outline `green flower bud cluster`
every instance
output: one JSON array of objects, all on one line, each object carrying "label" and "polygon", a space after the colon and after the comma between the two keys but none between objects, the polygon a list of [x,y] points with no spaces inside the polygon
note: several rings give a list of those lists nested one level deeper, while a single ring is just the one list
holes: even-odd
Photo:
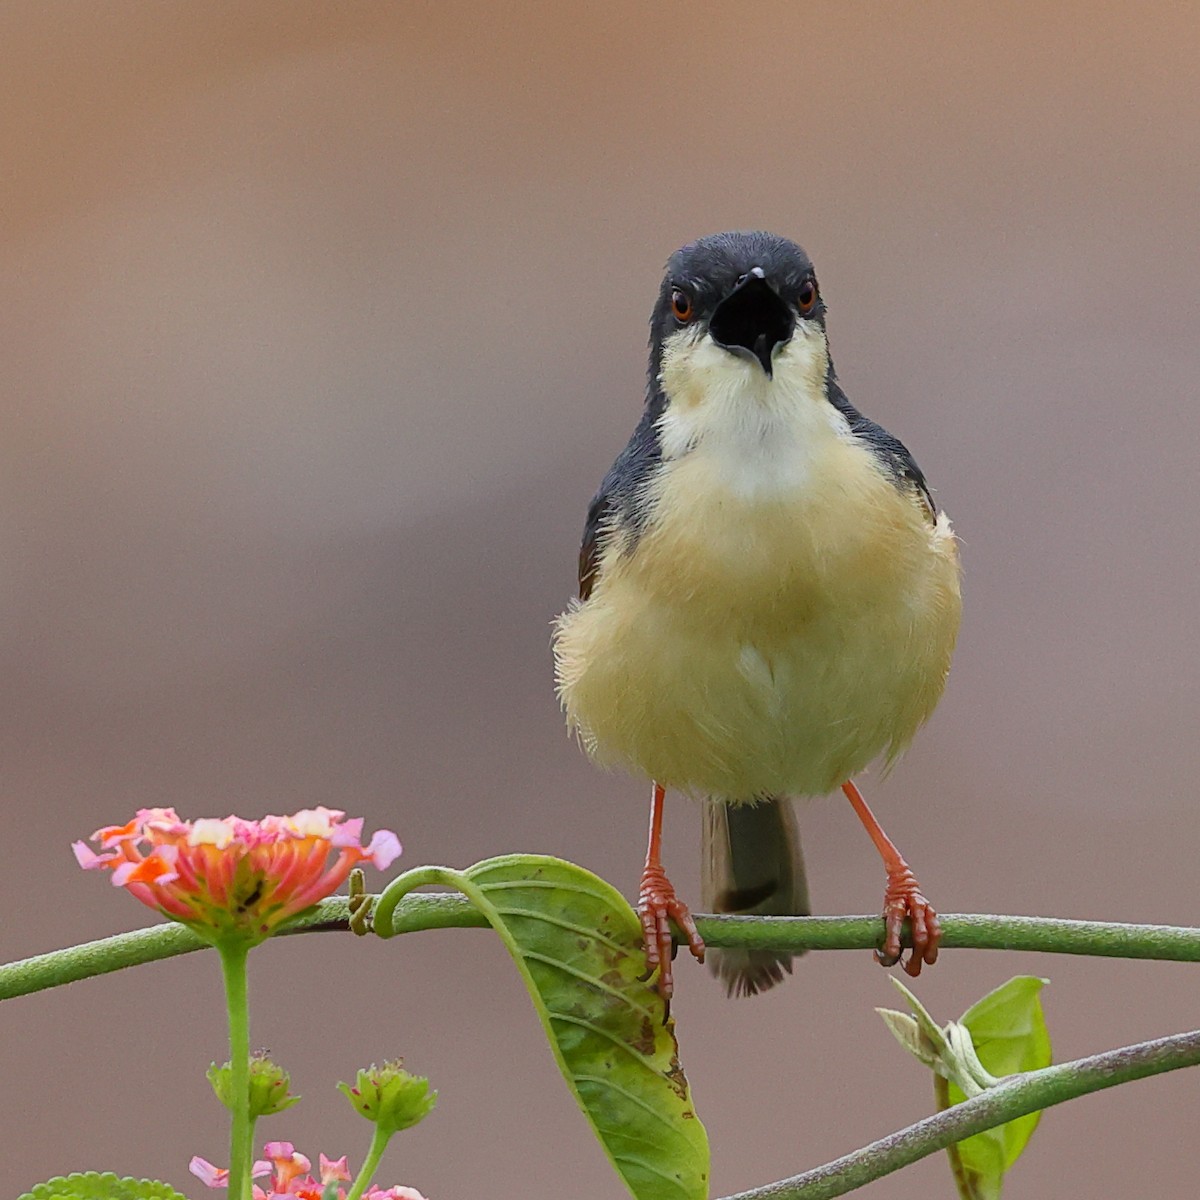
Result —
[{"label": "green flower bud cluster", "polygon": [[[264,1116],[277,1114],[297,1103],[300,1097],[290,1095],[290,1078],[287,1072],[269,1059],[264,1051],[251,1055],[249,1067],[249,1116],[252,1121]],[[233,1112],[231,1064],[227,1062],[219,1067],[215,1062],[209,1068],[207,1076],[217,1098]]]},{"label": "green flower bud cluster", "polygon": [[342,1082],[337,1085],[359,1113],[376,1124],[382,1134],[388,1135],[414,1126],[426,1117],[436,1104],[437,1092],[430,1090],[428,1078],[415,1076],[402,1069],[401,1059],[358,1071],[355,1086]]}]

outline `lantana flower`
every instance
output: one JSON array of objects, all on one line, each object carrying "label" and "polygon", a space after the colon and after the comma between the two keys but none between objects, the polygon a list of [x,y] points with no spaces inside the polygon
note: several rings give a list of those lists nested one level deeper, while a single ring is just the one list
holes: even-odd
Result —
[{"label": "lantana flower", "polygon": [[[350,1177],[346,1156],[333,1161],[321,1153],[319,1179],[311,1174],[311,1161],[296,1150],[291,1142],[269,1142],[264,1147],[265,1160],[254,1163],[253,1178],[271,1177],[268,1187],[253,1185],[253,1200],[323,1200],[326,1188],[332,1183],[350,1183]],[[189,1170],[210,1188],[227,1188],[229,1171],[216,1167],[196,1155],[191,1161]],[[424,1196],[414,1188],[398,1185],[385,1189],[372,1185],[363,1192],[361,1200],[425,1200]],[[339,1186],[337,1193],[339,1200],[345,1200],[347,1189]]]},{"label": "lantana flower", "polygon": [[365,846],[361,842],[363,819],[346,820],[344,811],[318,807],[286,816],[267,816],[253,822],[234,816],[183,821],[172,808],[143,809],[126,825],[100,828],[90,839],[100,848],[98,854],[81,841],[72,846],[79,864],[86,869],[111,869],[114,886],[123,887],[145,904],[185,924],[211,942],[260,942],[281,924],[336,891],[356,865],[366,861],[383,870],[402,852],[395,833],[379,830]]}]

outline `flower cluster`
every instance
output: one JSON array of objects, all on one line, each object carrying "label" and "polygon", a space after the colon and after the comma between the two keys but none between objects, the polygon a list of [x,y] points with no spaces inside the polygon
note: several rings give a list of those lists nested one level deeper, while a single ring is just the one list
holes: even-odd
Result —
[{"label": "flower cluster", "polygon": [[[349,1183],[351,1177],[345,1156],[334,1161],[321,1154],[319,1161],[319,1178],[311,1175],[311,1161],[287,1142],[270,1142],[263,1147],[266,1159],[255,1162],[252,1175],[256,1179],[270,1176],[269,1186],[265,1187],[256,1184],[252,1187],[254,1200],[321,1200],[330,1184]],[[228,1170],[215,1167],[197,1155],[190,1162],[190,1171],[210,1188],[223,1188],[228,1186]],[[372,1185],[363,1194],[363,1200],[426,1200],[417,1189],[398,1185],[384,1190]],[[337,1187],[338,1200],[345,1200],[346,1188]]]},{"label": "flower cluster", "polygon": [[395,833],[377,831],[366,846],[361,844],[363,819],[346,820],[342,811],[319,807],[289,816],[268,816],[253,822],[235,816],[182,821],[173,808],[142,809],[127,825],[101,828],[91,837],[101,850],[98,854],[81,841],[72,846],[79,864],[86,869],[111,869],[115,886],[122,887],[149,906],[189,926],[211,941],[260,942],[282,923],[333,893],[358,863],[366,861],[383,870],[402,852]]}]

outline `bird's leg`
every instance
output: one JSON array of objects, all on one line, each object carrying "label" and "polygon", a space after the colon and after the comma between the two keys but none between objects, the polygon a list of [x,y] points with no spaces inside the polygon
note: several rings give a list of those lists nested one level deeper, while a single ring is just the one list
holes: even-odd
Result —
[{"label": "bird's leg", "polygon": [[885,921],[885,939],[882,949],[876,951],[877,960],[884,966],[894,966],[901,958],[901,937],[903,924],[907,918],[911,926],[912,953],[903,965],[909,976],[918,977],[924,964],[932,965],[937,960],[941,931],[936,912],[922,894],[916,877],[880,825],[855,784],[848,780],[841,787],[883,859],[887,875],[883,909]]},{"label": "bird's leg", "polygon": [[647,962],[647,978],[658,968],[659,974],[657,988],[669,1008],[673,988],[672,967],[673,947],[670,919],[674,919],[686,937],[692,954],[702,962],[704,958],[705,947],[687,907],[677,896],[661,864],[662,825],[665,789],[655,782],[652,794],[648,849],[639,892],[638,911],[643,931]]}]

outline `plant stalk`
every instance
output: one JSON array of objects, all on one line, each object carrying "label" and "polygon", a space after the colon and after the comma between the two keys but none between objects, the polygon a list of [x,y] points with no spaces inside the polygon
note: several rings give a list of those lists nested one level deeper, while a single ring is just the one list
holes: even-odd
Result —
[{"label": "plant stalk", "polygon": [[359,1200],[362,1195],[373,1179],[384,1151],[389,1141],[390,1134],[386,1133],[376,1123],[366,1158],[345,1200]]},{"label": "plant stalk", "polygon": [[[1200,928],[982,914],[942,915],[943,949],[996,949],[1200,963]],[[0,1000],[9,999],[118,970],[203,949],[209,944],[180,924],[166,923],[39,955],[0,966]],[[879,916],[785,917],[696,916],[697,929],[712,947],[790,950],[862,950],[876,948],[883,940],[883,921]],[[421,930],[483,926],[487,923],[464,896],[426,893],[406,895],[391,917],[394,934]],[[280,935],[348,930],[349,912],[345,897],[323,900],[314,909],[280,931]]]},{"label": "plant stalk", "polygon": [[1200,1064],[1200,1029],[1130,1046],[1011,1077],[994,1088],[822,1166],[781,1181],[728,1196],[722,1200],[826,1200],[843,1195],[977,1133],[1083,1095],[1164,1072]]},{"label": "plant stalk", "polygon": [[[946,1150],[954,1183],[960,1200],[980,1200],[968,1177],[956,1142],[947,1146]],[[942,1076],[934,1073],[934,1088],[936,1107],[939,1112],[946,1111],[951,1107],[949,1081]]]},{"label": "plant stalk", "polygon": [[231,1200],[251,1200],[252,1128],[249,1107],[249,1028],[247,986],[247,959],[250,947],[244,940],[218,946],[222,966],[228,1015],[231,1071],[230,1082],[232,1101],[231,1139],[228,1195]]}]

